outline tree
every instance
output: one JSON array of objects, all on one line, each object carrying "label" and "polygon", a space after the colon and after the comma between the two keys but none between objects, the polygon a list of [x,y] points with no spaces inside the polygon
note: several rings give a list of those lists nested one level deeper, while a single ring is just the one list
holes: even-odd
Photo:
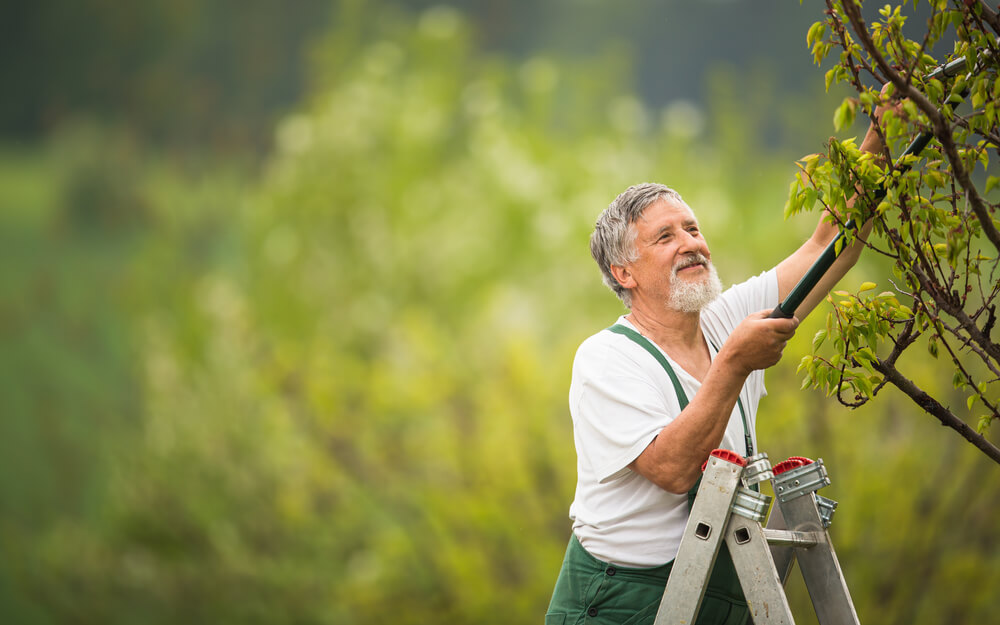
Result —
[{"label": "tree", "polygon": [[[876,106],[890,106],[879,127],[887,147],[882,155],[861,154],[853,139],[830,141],[825,154],[801,158],[799,175],[791,186],[787,214],[823,207],[839,215],[845,243],[857,237],[847,218],[861,224],[871,218],[874,228],[864,245],[891,261],[893,290],[877,292],[875,282],[865,282],[857,292],[838,291],[825,329],[815,335],[813,355],[804,357],[799,369],[807,371],[803,386],[821,388],[847,406],[857,407],[871,400],[888,385],[897,388],[921,408],[958,433],[998,464],[1000,449],[985,437],[991,422],[1000,416],[1000,346],[994,337],[1000,282],[998,255],[1000,250],[995,189],[1000,177],[988,175],[989,151],[1000,148],[997,111],[1000,99],[999,15],[981,1],[931,0],[926,27],[918,39],[907,38],[907,2],[886,5],[871,22],[864,18],[860,1],[827,0],[826,18],[812,26],[806,37],[817,65],[839,48],[839,60],[826,74],[826,84],[845,82],[855,92],[837,107],[833,120],[838,130],[850,125],[859,109],[875,119]],[[947,362],[955,392],[929,392],[906,372],[919,359],[919,344],[934,358]],[[922,138],[930,141],[921,152],[892,159],[909,141]],[[857,192],[859,201],[849,208],[846,199]],[[879,84],[890,84],[880,93]]]}]

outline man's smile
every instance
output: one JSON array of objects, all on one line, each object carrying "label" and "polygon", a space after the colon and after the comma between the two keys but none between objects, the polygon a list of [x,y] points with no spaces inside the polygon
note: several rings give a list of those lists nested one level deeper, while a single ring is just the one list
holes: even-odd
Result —
[{"label": "man's smile", "polygon": [[676,265],[673,273],[677,275],[682,272],[686,272],[690,270],[707,269],[708,260],[700,254],[680,260]]}]

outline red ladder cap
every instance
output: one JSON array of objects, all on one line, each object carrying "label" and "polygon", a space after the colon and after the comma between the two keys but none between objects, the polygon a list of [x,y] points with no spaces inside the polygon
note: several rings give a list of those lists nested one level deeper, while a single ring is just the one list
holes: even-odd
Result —
[{"label": "red ladder cap", "polygon": [[[747,463],[746,459],[741,455],[731,450],[725,449],[714,449],[710,455],[730,463],[745,467]],[[707,466],[707,460],[703,465],[702,470]]]},{"label": "red ladder cap", "polygon": [[807,458],[795,456],[788,459],[777,464],[772,467],[772,473],[776,476],[793,469],[813,463],[813,461]]}]

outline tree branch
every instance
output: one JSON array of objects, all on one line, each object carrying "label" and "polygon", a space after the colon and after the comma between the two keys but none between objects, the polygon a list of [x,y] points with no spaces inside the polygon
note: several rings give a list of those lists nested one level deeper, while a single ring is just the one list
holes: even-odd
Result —
[{"label": "tree branch", "polygon": [[979,220],[985,236],[1000,252],[1000,233],[992,220],[989,210],[972,181],[959,156],[947,120],[932,102],[891,67],[876,47],[856,4],[849,0],[842,5],[854,31],[866,51],[886,77],[893,83],[897,92],[910,100],[927,115],[933,129],[933,134],[940,143],[951,164],[954,176],[965,191],[971,207]]},{"label": "tree branch", "polygon": [[984,334],[962,308],[954,305],[946,294],[941,293],[918,265],[914,264],[910,268],[911,272],[918,280],[922,289],[932,297],[939,308],[958,321],[963,330],[968,333],[970,339],[979,344],[986,353],[996,361],[1000,362],[1000,347]]},{"label": "tree branch", "polygon": [[919,333],[915,335],[913,332],[916,321],[916,315],[905,321],[904,329],[896,337],[892,337],[894,344],[894,348],[885,360],[881,361],[885,366],[894,367],[897,360],[904,350],[906,350],[911,344],[915,342]]},{"label": "tree branch", "polygon": [[978,134],[988,141],[993,147],[1000,147],[1000,135],[987,129],[979,129],[973,130],[970,125],[966,116],[959,116],[955,118],[955,122],[965,130]]},{"label": "tree branch", "polygon": [[[943,327],[950,334],[956,337],[962,344],[979,357],[985,366],[995,375],[1000,379],[1000,370],[994,362],[994,360],[969,338],[961,335],[960,330],[961,326],[954,327],[938,319]],[[943,341],[943,335],[940,335],[942,339]]]},{"label": "tree branch", "polygon": [[935,417],[945,426],[953,429],[974,446],[995,462],[1000,464],[1000,449],[988,441],[936,400],[899,372],[895,367],[885,364],[883,360],[878,360],[872,364],[887,380],[899,389],[921,408]]},{"label": "tree branch", "polygon": [[[1000,35],[1000,16],[990,6],[980,0],[977,3],[981,9],[981,18],[993,29],[996,34]],[[972,9],[970,6],[970,12]]]},{"label": "tree branch", "polygon": [[[943,333],[938,332],[937,335],[941,343],[949,354],[956,369],[962,376],[982,403],[993,413],[994,417],[1000,417],[1000,413],[997,412],[996,406],[992,404],[982,391],[978,389],[972,376],[967,370],[959,358],[957,353],[954,351]],[[963,338],[941,321],[942,326],[949,330],[950,333],[959,338],[960,342]],[[1000,377],[1000,373],[995,370],[989,360],[984,359],[985,363]]]}]

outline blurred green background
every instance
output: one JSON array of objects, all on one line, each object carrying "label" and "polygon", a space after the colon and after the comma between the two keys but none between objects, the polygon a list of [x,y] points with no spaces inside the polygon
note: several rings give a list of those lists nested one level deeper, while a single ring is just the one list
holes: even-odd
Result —
[{"label": "blurred green background", "polygon": [[[840,93],[827,94],[805,46],[805,28],[822,16],[814,3],[738,0],[695,3],[573,0],[465,2],[154,0],[133,4],[84,0],[12,4],[0,27],[0,286],[0,622],[28,625],[67,623],[541,623],[568,537],[576,463],[566,397],[576,345],[622,313],[589,256],[586,241],[596,215],[628,184],[652,179],[675,186],[699,214],[725,283],[737,282],[778,262],[812,231],[812,215],[783,222],[782,211],[797,157],[822,149]],[[841,503],[831,531],[861,618],[869,623],[992,623],[1000,576],[997,467],[891,390],[854,413],[816,392],[801,391],[795,368],[827,314],[822,308],[807,321],[770,377],[758,429],[762,447],[775,460],[792,455],[823,456],[834,484],[823,492]],[[951,371],[931,358],[906,364],[907,373],[948,400]],[[889,289],[887,268],[868,256],[842,285],[855,290],[864,277]],[[795,576],[788,592],[801,623],[813,622],[805,589]]]}]

